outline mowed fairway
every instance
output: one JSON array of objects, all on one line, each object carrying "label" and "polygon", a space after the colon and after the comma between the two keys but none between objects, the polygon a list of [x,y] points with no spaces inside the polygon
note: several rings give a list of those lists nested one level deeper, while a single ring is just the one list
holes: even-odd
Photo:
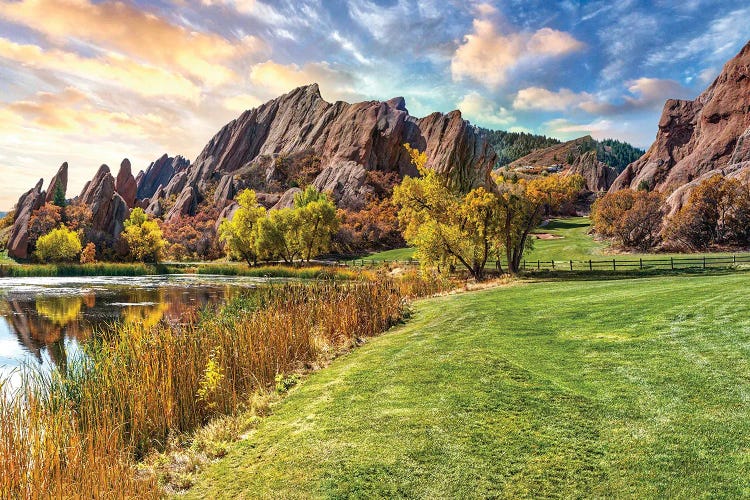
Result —
[{"label": "mowed fairway", "polygon": [[234,445],[227,457],[209,468],[188,496],[215,498],[403,497],[444,498],[613,496],[618,497],[734,497],[750,495],[750,273],[709,276],[525,284],[421,301],[410,322],[350,353],[305,381],[245,440]]}]

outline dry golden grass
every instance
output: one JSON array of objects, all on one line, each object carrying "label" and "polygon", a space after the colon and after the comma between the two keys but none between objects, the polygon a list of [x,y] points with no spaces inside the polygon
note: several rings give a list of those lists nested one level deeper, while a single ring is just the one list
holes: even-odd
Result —
[{"label": "dry golden grass", "polygon": [[83,354],[70,360],[66,373],[25,372],[19,389],[0,389],[0,498],[65,497],[80,491],[91,497],[149,498],[161,495],[156,476],[136,472],[136,463],[150,453],[167,448],[174,436],[188,435],[221,415],[235,415],[247,410],[251,395],[273,387],[277,376],[305,370],[366,338],[381,333],[403,318],[407,304],[405,298],[437,293],[450,284],[438,279],[426,280],[416,274],[399,280],[381,279],[364,282],[273,285],[252,298],[233,302],[218,314],[205,314],[180,326],[162,323],[150,327],[137,324],[122,325],[88,343]]}]

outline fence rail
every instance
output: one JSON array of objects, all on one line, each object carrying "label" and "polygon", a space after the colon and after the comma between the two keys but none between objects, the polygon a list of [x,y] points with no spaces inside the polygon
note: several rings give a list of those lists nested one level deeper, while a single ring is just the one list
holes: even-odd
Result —
[{"label": "fence rail", "polygon": [[[584,260],[552,260],[548,261],[536,260],[524,260],[521,264],[521,269],[527,271],[609,271],[663,269],[668,269],[672,270],[694,268],[727,267],[745,263],[750,264],[750,254],[712,257],[708,256],[684,257],[624,259]],[[339,264],[351,267],[371,267],[383,264],[390,264],[406,266],[418,266],[419,262],[415,259],[403,260],[389,260],[359,259],[352,261],[339,262]],[[497,261],[490,261],[486,264],[486,268],[497,268]],[[505,270],[508,264],[504,261],[500,261],[500,267]]]}]

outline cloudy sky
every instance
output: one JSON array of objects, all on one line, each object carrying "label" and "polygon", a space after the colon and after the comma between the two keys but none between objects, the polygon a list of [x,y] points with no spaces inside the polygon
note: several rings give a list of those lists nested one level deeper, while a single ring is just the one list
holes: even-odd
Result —
[{"label": "cloudy sky", "polygon": [[599,138],[615,137],[646,148],[653,139],[662,104],[667,97],[693,98],[718,75],[722,65],[750,39],[750,8],[735,0],[574,1],[516,0],[485,2],[442,0],[121,0],[0,0],[0,209],[11,208],[19,195],[43,176],[47,181],[64,160],[71,164],[69,195],[75,195],[102,162],[115,167],[127,156],[138,171],[166,151],[193,159],[218,128],[242,111],[303,84],[319,82],[324,99],[353,101],[404,96],[413,116],[459,108],[470,121],[486,127],[542,133],[565,139],[590,133]]}]

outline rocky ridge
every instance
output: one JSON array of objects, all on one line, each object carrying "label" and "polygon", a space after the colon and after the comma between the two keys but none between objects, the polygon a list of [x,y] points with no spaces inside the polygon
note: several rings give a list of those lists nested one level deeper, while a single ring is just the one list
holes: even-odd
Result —
[{"label": "rocky ridge", "polygon": [[674,212],[684,203],[693,187],[703,179],[712,175],[742,176],[750,171],[750,52],[749,42],[738,54],[725,65],[721,73],[707,89],[694,100],[667,100],[660,119],[656,139],[644,156],[627,166],[609,189],[613,191],[627,188],[636,189],[641,186],[666,193],[668,211]]}]

